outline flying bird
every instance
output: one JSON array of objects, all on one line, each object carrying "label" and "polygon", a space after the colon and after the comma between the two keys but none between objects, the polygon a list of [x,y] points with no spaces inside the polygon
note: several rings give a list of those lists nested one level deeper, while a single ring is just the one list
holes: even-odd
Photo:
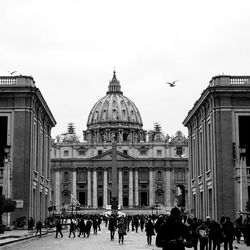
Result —
[{"label": "flying bird", "polygon": [[179,80],[176,80],[172,82],[165,82],[171,86],[169,87],[175,87],[176,86],[175,83]]},{"label": "flying bird", "polygon": [[9,71],[7,71],[11,74],[9,75],[12,75],[18,71],[11,71],[13,72]]}]

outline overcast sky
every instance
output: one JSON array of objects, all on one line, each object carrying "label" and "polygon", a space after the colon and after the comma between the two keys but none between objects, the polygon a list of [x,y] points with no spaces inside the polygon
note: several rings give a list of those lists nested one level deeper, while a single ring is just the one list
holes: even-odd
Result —
[{"label": "overcast sky", "polygon": [[[115,67],[117,78],[120,82],[123,94],[135,103],[141,114],[145,130],[152,129],[155,122],[159,122],[165,134],[174,135],[179,129],[187,136],[187,130],[182,124],[183,120],[213,76],[220,74],[239,75],[250,75],[250,1],[211,0],[207,1],[197,0],[167,1],[128,0],[124,1],[98,0],[1,0],[0,29],[0,75],[8,75],[8,71],[18,70],[18,74],[33,76],[37,86],[41,91],[57,122],[56,127],[52,129],[52,137],[67,131],[67,124],[71,122],[75,124],[77,134],[81,134],[86,128],[87,119],[90,111],[94,104],[105,95]],[[175,88],[170,88],[165,81],[179,80]]]}]

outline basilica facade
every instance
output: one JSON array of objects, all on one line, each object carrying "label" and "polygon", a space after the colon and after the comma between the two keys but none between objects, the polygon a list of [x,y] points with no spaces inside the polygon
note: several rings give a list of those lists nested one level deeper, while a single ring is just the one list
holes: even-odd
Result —
[{"label": "basilica facade", "polygon": [[117,79],[115,71],[105,96],[96,102],[90,112],[87,122],[87,128],[83,133],[82,142],[75,133],[74,124],[69,124],[67,133],[59,135],[52,143],[51,160],[52,182],[52,202],[58,211],[63,207],[70,207],[73,203],[77,204],[83,209],[105,209],[111,204],[112,192],[112,147],[114,140],[116,143],[118,204],[120,209],[149,209],[156,206],[164,212],[170,210],[172,206],[177,205],[184,209],[188,207],[187,201],[188,159],[188,141],[180,130],[173,136],[164,136],[159,124],[155,124],[153,129],[149,131],[144,130],[141,115],[135,104],[122,93],[120,83]]}]

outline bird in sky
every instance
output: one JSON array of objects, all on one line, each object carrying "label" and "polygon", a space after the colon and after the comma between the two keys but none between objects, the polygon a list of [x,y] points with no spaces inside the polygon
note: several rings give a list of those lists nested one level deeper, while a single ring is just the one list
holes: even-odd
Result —
[{"label": "bird in sky", "polygon": [[9,75],[12,75],[18,71],[7,71],[11,74]]},{"label": "bird in sky", "polygon": [[171,86],[169,87],[175,87],[177,85],[175,85],[178,80],[176,80],[172,82],[165,82]]}]

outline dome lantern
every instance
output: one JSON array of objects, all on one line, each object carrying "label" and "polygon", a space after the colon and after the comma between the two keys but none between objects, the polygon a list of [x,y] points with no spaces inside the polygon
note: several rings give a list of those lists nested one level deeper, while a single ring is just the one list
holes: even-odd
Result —
[{"label": "dome lantern", "polygon": [[113,77],[111,81],[109,83],[108,90],[107,94],[114,93],[118,93],[123,94],[121,90],[120,82],[117,80],[116,75],[116,71],[113,71]]}]

